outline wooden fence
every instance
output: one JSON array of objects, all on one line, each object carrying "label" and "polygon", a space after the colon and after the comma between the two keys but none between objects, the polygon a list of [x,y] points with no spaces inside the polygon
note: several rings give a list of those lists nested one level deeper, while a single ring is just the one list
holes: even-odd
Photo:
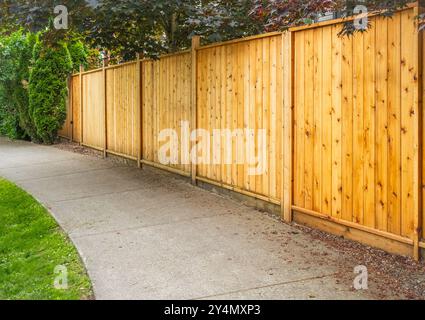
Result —
[{"label": "wooden fence", "polygon": [[[425,226],[422,200],[425,195],[423,171],[425,167],[423,159],[424,123],[422,104],[425,94],[422,74],[425,67],[422,51],[423,33],[418,32],[416,19],[419,9],[417,5],[412,5],[389,19],[370,17],[371,30],[351,37],[338,37],[343,21],[335,20],[292,29],[284,33],[273,33],[205,46],[199,46],[199,38],[194,39],[191,50],[153,60],[146,59],[78,74],[71,77],[68,119],[60,135],[105,152],[121,156],[187,176],[197,180],[228,189],[281,206],[282,218],[289,222],[293,220],[394,252],[419,258],[420,248],[425,248],[422,231]],[[210,151],[212,164],[183,162],[190,158],[190,151],[200,152],[197,141],[183,141],[182,129],[196,129],[205,129],[213,143]],[[157,154],[165,141],[160,140],[162,129],[175,129],[180,145],[177,164],[163,165]],[[259,154],[262,142],[266,148],[265,170],[255,176],[248,173],[249,164],[236,162],[248,153]],[[264,129],[266,139],[255,136],[253,145],[237,144],[248,139],[238,136],[244,129]],[[232,132],[232,147],[226,149],[227,135],[213,138],[216,129]],[[214,146],[221,150],[220,158],[212,155]]]}]

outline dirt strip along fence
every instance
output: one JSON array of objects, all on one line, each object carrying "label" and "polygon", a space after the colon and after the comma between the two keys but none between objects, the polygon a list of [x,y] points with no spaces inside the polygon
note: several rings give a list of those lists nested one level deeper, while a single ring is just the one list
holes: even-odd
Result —
[{"label": "dirt strip along fence", "polygon": [[[271,33],[201,47],[199,37],[194,37],[191,50],[163,56],[156,60],[144,59],[76,74],[71,77],[67,121],[60,135],[102,152],[123,157],[189,177],[195,182],[200,181],[280,206],[283,219],[288,222],[295,221],[399,254],[408,255],[418,259],[425,244],[422,231],[425,227],[423,208],[425,185],[423,153],[424,132],[423,101],[425,97],[423,73],[425,66],[422,50],[424,32],[419,32],[416,17],[421,9],[415,4],[399,12],[390,20],[375,16],[369,17],[371,30],[348,37],[339,37],[344,20],[334,20],[291,29],[283,33]],[[159,160],[159,151],[166,142],[161,139],[163,129],[175,129],[179,142],[178,163],[166,165]],[[235,161],[246,158],[246,153],[261,154],[260,148],[265,148],[264,170],[259,174],[249,174],[251,164]],[[182,131],[202,128],[210,136],[211,150],[199,150],[199,139],[189,142]],[[247,128],[265,131],[265,140],[254,134],[252,145],[246,145],[248,138],[237,136]],[[211,159],[211,163],[189,162],[192,150],[198,156],[206,152]],[[213,137],[216,129],[232,131],[230,148],[226,148],[227,136]],[[212,150],[222,150],[218,157]]]}]

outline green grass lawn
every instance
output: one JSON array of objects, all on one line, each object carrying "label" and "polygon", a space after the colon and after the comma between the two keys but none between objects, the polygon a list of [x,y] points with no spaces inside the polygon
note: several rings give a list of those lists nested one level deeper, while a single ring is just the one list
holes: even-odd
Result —
[{"label": "green grass lawn", "polygon": [[[75,248],[44,207],[38,203],[35,199],[13,184],[0,177],[0,299],[79,299],[88,299],[92,296],[91,283],[79,256]],[[55,279],[61,274],[55,274],[56,266],[65,266],[67,270],[68,289],[57,289],[54,285]]]}]

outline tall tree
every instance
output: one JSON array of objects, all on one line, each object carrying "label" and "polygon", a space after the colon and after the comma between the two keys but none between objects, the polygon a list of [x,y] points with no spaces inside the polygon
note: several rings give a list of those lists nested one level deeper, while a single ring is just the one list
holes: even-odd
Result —
[{"label": "tall tree", "polygon": [[[190,44],[190,37],[195,34],[203,35],[204,41],[210,42],[226,40],[274,30],[283,30],[289,27],[313,22],[319,16],[329,11],[338,11],[343,17],[353,16],[356,3],[365,5],[370,12],[379,10],[381,15],[390,16],[398,9],[406,5],[410,0],[366,0],[362,1],[350,0],[154,0],[61,0],[68,8],[70,30],[59,30],[51,29],[49,33],[44,33],[45,41],[53,43],[75,31],[85,35],[86,39],[92,46],[110,51],[117,61],[133,59],[136,53],[143,53],[148,56],[155,56],[159,54],[188,48]],[[0,32],[19,26],[24,26],[30,30],[39,30],[45,27],[49,19],[54,17],[53,7],[59,2],[55,0],[4,0],[0,8]],[[351,33],[355,31],[352,23],[347,22],[342,33]]]},{"label": "tall tree", "polygon": [[171,52],[188,48],[191,36],[198,34],[203,36],[205,41],[210,42],[226,40],[259,33],[264,29],[261,22],[249,15],[253,7],[253,0],[158,0],[154,1],[146,0],[125,0],[117,2],[112,0],[100,0],[88,27],[88,36],[96,45],[106,48],[118,50],[125,59],[133,58],[136,52],[144,52],[145,55],[154,56],[160,53]]},{"label": "tall tree", "polygon": [[160,53],[171,52],[186,48],[190,45],[190,35],[192,31],[187,21],[194,9],[202,3],[198,0],[123,0],[118,2],[113,0],[99,0],[96,9],[86,25],[87,36],[95,45],[112,50],[116,50],[117,54],[121,54],[124,59],[134,58],[136,53],[143,53],[149,56],[154,56]]},{"label": "tall tree", "polygon": [[61,41],[54,43],[37,43],[34,48],[33,58],[34,64],[31,69],[29,85],[29,110],[38,136],[43,143],[50,144],[54,142],[57,137],[58,130],[63,126],[66,118],[66,98],[68,94],[67,81],[67,77],[72,70],[72,58],[66,44]]}]

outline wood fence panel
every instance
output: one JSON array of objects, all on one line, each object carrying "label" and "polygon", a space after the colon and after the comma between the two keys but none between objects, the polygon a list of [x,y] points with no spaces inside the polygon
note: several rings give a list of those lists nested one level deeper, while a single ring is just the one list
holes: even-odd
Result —
[{"label": "wood fence panel", "polygon": [[422,224],[422,231],[423,247],[425,250],[425,210],[424,212],[425,204],[425,147],[425,91],[425,31],[421,31],[422,41],[421,55],[422,61],[422,102],[421,106],[422,112],[422,128],[421,126],[422,132],[422,209],[422,218],[421,216]]},{"label": "wood fence panel", "polygon": [[[283,116],[282,77],[282,36],[278,34],[245,41],[203,48],[198,51],[197,119],[198,127],[206,132],[204,139],[210,139],[210,149],[199,151],[205,158],[198,166],[198,177],[231,188],[244,191],[270,199],[275,203],[280,203],[282,183],[282,122]],[[261,134],[260,130],[264,130],[264,140]],[[251,158],[256,160],[249,163]],[[263,160],[263,147],[265,151]]]},{"label": "wood fence panel", "polygon": [[[191,54],[186,52],[178,54],[162,57],[158,60],[146,60],[142,62],[142,94],[143,100],[142,104],[143,120],[143,159],[150,162],[161,165],[165,165],[173,169],[186,173],[190,173],[191,169],[189,158],[190,149],[191,113]],[[178,152],[175,156],[177,161],[172,161],[169,163],[163,163],[159,157],[159,152],[163,149],[167,149],[171,142],[169,136],[160,137],[161,131],[168,129],[175,133],[178,140]],[[172,154],[169,150],[164,155],[172,160]],[[184,130],[187,134],[183,135]]]},{"label": "wood fence panel", "polygon": [[112,68],[106,70],[106,91],[107,113],[107,149],[110,151],[132,157],[137,157],[140,140],[137,123],[138,106],[136,104],[137,85],[136,78],[136,63]]},{"label": "wood fence panel", "polygon": [[342,24],[329,25],[296,30],[295,41],[294,144],[295,153],[294,166],[294,206],[306,211],[377,229],[377,230],[412,239],[414,235],[414,216],[419,204],[419,195],[417,185],[419,122],[418,104],[415,100],[415,90],[418,86],[418,75],[411,44],[416,40],[417,33],[413,19],[414,10],[410,8],[396,14],[393,19],[371,18],[372,29],[365,33],[359,33],[352,37],[338,37]]},{"label": "wood fence panel", "polygon": [[102,70],[89,73],[82,75],[83,87],[83,139],[82,143],[92,147],[103,149],[104,145],[104,111],[103,96],[104,88],[103,90],[104,83]]}]

